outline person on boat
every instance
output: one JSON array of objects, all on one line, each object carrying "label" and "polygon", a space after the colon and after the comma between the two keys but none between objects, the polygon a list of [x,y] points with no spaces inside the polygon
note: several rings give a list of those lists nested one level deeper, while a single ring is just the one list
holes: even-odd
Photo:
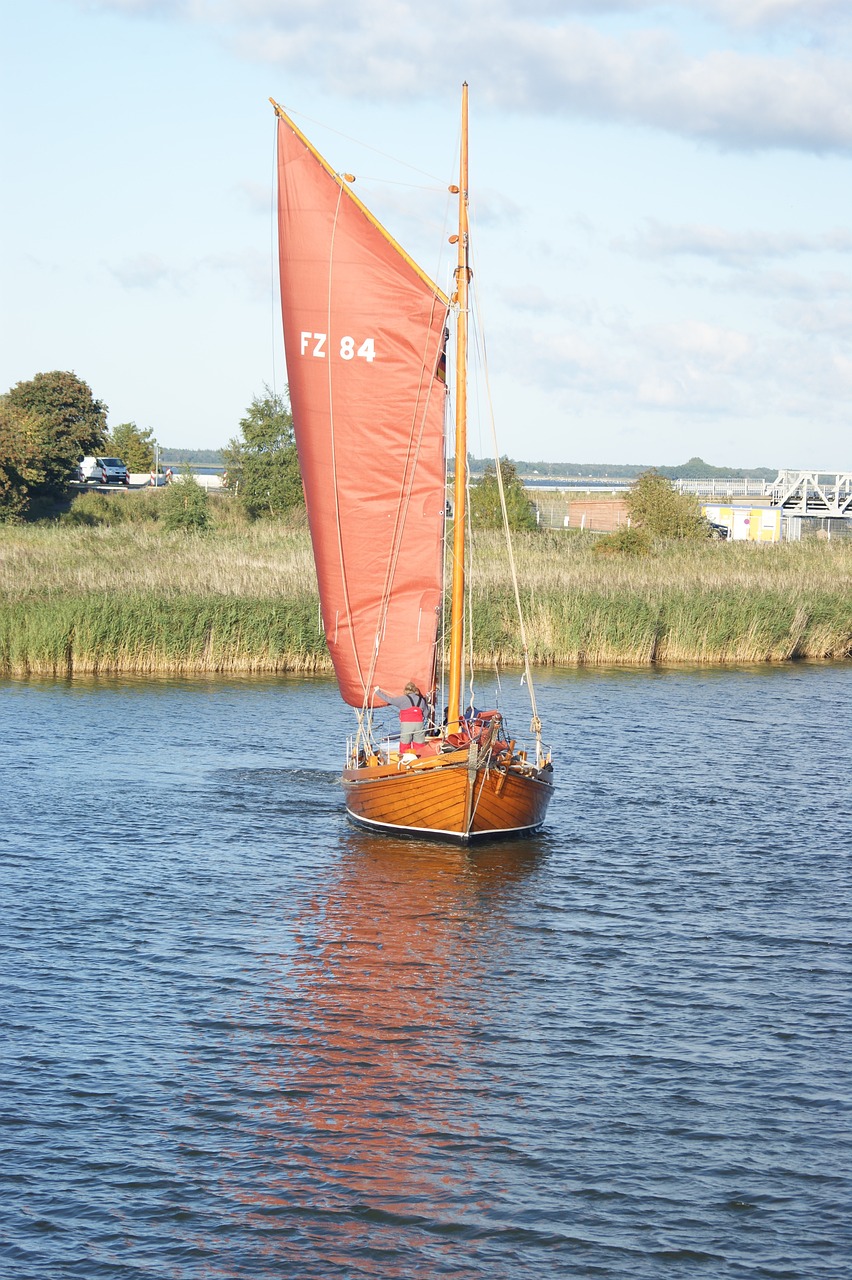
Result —
[{"label": "person on boat", "polygon": [[420,691],[415,682],[408,681],[401,696],[393,696],[376,686],[373,693],[399,710],[400,724],[400,752],[406,747],[411,747],[418,754],[417,747],[426,746],[425,727],[430,715],[430,705],[428,700]]},{"label": "person on boat", "polygon": [[[461,718],[471,724],[480,714],[479,709],[472,705],[464,709],[461,714]],[[449,713],[450,709],[448,705],[444,709],[443,725],[445,728],[449,721]]]}]

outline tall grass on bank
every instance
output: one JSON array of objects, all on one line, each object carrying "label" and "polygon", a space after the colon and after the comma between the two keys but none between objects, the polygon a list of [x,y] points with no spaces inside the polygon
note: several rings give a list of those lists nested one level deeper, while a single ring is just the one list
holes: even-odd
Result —
[{"label": "tall grass on bank", "polygon": [[[630,665],[699,663],[708,664],[781,662],[797,658],[846,658],[852,655],[852,609],[849,602],[813,595],[792,598],[781,592],[754,593],[739,586],[710,592],[673,587],[650,594],[592,591],[537,596],[534,602],[526,595],[527,630],[531,661],[536,665]],[[479,662],[517,664],[519,657],[514,602],[508,591],[490,596],[474,605],[474,648]]]},{"label": "tall grass on bank", "polygon": [[[205,535],[167,534],[150,521],[126,521],[113,526],[64,524],[0,527],[0,670],[3,674],[268,672],[329,670],[330,666],[320,628],[313,564],[307,532],[277,524],[223,525]],[[670,545],[642,558],[593,555],[594,536],[559,532],[522,534],[515,546],[532,662],[540,665],[779,662],[795,658],[847,658],[852,655],[852,541],[806,542],[776,546],[718,543]],[[516,665],[522,657],[509,574],[499,535],[476,536],[470,581],[473,597],[473,645],[478,663]]]},{"label": "tall grass on bank", "polygon": [[[766,545],[711,542],[670,543],[644,558],[593,555],[594,539],[587,535],[537,534],[522,537],[516,541],[516,556],[531,659],[536,664],[573,665],[779,662],[797,658],[846,658],[852,655],[852,540]],[[493,546],[481,546],[471,581],[474,591],[474,647],[481,659],[514,663],[518,652],[515,604]]]},{"label": "tall grass on bank", "polygon": [[92,593],[81,597],[57,596],[42,600],[16,601],[0,609],[0,669],[10,674],[63,675],[125,672],[138,674],[159,673],[190,674],[211,673],[312,672],[329,668],[324,641],[318,630],[316,601],[309,594],[279,602],[269,599],[183,596],[111,595]]}]

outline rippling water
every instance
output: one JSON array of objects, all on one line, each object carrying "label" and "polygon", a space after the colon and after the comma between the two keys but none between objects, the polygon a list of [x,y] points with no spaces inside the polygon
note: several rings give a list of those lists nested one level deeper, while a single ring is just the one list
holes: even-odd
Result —
[{"label": "rippling water", "polygon": [[[326,1277],[769,1277],[820,1280],[849,1275],[849,862],[852,834],[848,779],[852,666],[728,672],[584,672],[540,677],[539,702],[554,734],[560,784],[543,838],[468,852],[374,836],[346,825],[336,775],[349,716],[325,680],[0,683],[0,983],[0,1204],[0,1272],[11,1280]],[[501,692],[509,709],[519,698],[514,684]]]}]

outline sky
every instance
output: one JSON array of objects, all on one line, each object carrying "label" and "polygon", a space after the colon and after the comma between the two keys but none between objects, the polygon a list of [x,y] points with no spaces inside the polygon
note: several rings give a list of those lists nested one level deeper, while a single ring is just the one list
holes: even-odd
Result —
[{"label": "sky", "polygon": [[[234,436],[253,396],[286,389],[273,243],[273,96],[336,168],[356,174],[355,191],[421,265],[448,291],[452,268],[447,185],[456,180],[460,85],[470,82],[470,163],[475,286],[501,454],[525,460],[675,465],[695,456],[733,470],[755,466],[852,470],[852,4],[845,0],[463,0],[300,0],[7,0],[2,9],[0,264],[0,391],[49,369],[73,369],[108,406],[110,426],[131,420],[169,447],[218,448]],[[474,454],[490,454],[490,437],[476,419],[469,444]]]}]

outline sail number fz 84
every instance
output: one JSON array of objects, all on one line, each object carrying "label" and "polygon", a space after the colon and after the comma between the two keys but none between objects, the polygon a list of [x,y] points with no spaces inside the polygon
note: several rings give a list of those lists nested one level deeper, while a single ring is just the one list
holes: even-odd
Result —
[{"label": "sail number fz 84", "polygon": [[[374,337],[364,338],[358,345],[356,339],[348,335],[340,338],[337,354],[341,360],[363,359],[370,363],[376,358]],[[300,335],[301,355],[323,359],[327,358],[329,351],[327,334],[302,331]]]}]

